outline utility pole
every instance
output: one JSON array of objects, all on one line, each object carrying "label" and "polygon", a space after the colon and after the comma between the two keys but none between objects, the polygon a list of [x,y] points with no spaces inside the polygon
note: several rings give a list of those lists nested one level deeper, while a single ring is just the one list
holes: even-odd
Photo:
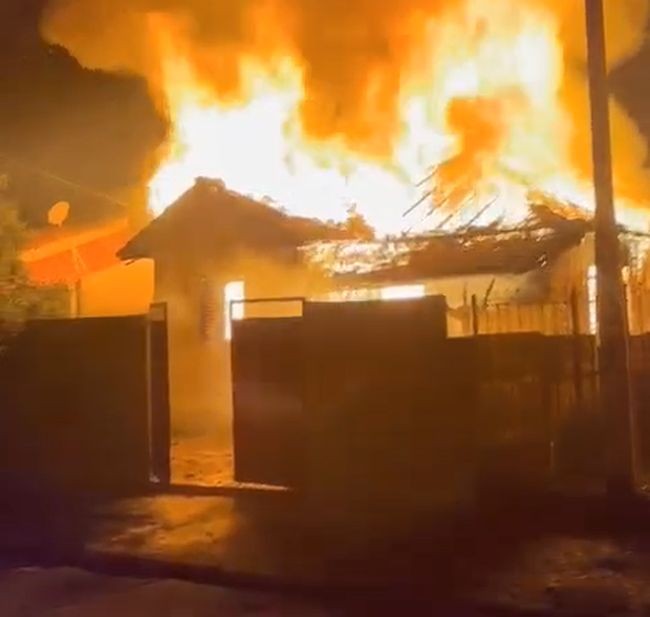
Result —
[{"label": "utility pole", "polygon": [[586,0],[586,13],[591,112],[593,171],[596,204],[595,217],[595,246],[598,290],[597,307],[599,334],[599,369],[600,403],[606,422],[608,490],[611,495],[625,496],[633,493],[635,485],[634,422],[631,401],[629,366],[627,310],[622,273],[621,250],[615,214],[609,110],[609,96],[603,0]]}]

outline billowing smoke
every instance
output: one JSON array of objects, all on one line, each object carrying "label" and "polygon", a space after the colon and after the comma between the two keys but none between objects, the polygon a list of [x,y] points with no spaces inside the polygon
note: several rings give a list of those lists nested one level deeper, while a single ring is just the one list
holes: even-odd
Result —
[{"label": "billowing smoke", "polygon": [[[562,0],[553,0],[552,5],[561,17],[562,36],[567,64],[565,70],[562,97],[573,121],[572,158],[576,167],[586,175],[591,174],[590,132],[588,86],[586,78],[586,34],[583,2],[566,2]],[[650,199],[650,181],[646,169],[648,154],[647,144],[631,117],[615,99],[611,101],[614,167],[618,194],[640,201]],[[649,13],[648,0],[605,0],[609,68],[612,70],[637,53],[644,42]]]},{"label": "billowing smoke", "polygon": [[[268,65],[289,54],[302,68],[305,93],[299,109],[302,130],[311,137],[325,139],[337,135],[351,150],[375,156],[387,155],[399,126],[399,92],[407,73],[417,61],[427,24],[468,3],[475,4],[481,0],[319,0],[50,0],[42,19],[42,33],[49,42],[66,47],[84,66],[115,72],[127,72],[146,76],[155,95],[161,71],[158,43],[151,37],[153,23],[173,24],[174,39],[195,70],[220,98],[235,98],[243,94],[242,58]],[[570,148],[574,165],[586,176],[590,173],[588,100],[585,68],[586,54],[583,0],[511,0],[512,7],[524,5],[555,15],[563,51],[564,75],[561,93],[573,126]],[[632,121],[618,105],[613,106],[617,184],[632,196],[650,195],[650,187],[643,171],[647,148]],[[648,0],[607,0],[609,66],[614,67],[637,52],[643,41],[648,14]],[[461,102],[450,110],[450,122],[456,124],[478,109],[470,125],[478,126],[478,133],[461,133],[466,140],[477,134],[481,140],[498,141],[499,136],[486,120],[486,109],[471,102]],[[498,122],[508,121],[497,114]]]},{"label": "billowing smoke", "polygon": [[47,41],[66,47],[84,66],[112,71],[134,72],[146,76],[155,90],[159,67],[154,41],[149,36],[152,20],[163,19],[173,23],[177,40],[206,84],[210,84],[221,97],[237,96],[241,86],[241,60],[254,58],[263,63],[271,63],[280,55],[290,53],[304,68],[306,96],[301,108],[302,124],[308,134],[319,138],[341,133],[356,147],[382,149],[395,128],[397,97],[402,69],[418,39],[414,34],[414,23],[423,16],[432,16],[456,0],[410,0],[404,4],[388,0],[332,0],[328,2],[315,0],[51,0],[42,20],[42,31]]}]

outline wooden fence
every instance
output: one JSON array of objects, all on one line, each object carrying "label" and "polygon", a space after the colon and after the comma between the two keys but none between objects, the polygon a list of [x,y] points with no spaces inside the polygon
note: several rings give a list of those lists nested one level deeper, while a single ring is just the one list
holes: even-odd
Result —
[{"label": "wooden fence", "polygon": [[526,333],[539,333],[547,335],[566,335],[573,334],[576,330],[575,310],[570,301],[564,302],[527,303],[507,302],[493,302],[486,304],[479,304],[474,298],[471,305],[448,310],[449,336],[463,336]]},{"label": "wooden fence", "polygon": [[626,291],[628,307],[628,318],[630,333],[633,335],[642,335],[650,332],[650,290],[642,287],[633,285],[627,287]]},{"label": "wooden fence", "polygon": [[[575,293],[560,301],[532,302],[524,302],[510,301],[481,303],[475,297],[469,305],[448,309],[449,332],[451,336],[470,336],[480,334],[540,333],[552,336],[578,334],[584,335],[595,334],[596,327],[595,300],[589,301],[585,294]],[[630,335],[637,336],[650,333],[650,290],[637,285],[627,285],[626,290],[628,323]]]}]

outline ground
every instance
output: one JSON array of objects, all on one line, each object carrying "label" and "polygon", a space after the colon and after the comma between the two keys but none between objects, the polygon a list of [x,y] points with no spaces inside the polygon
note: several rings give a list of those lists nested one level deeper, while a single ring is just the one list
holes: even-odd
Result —
[{"label": "ground", "polygon": [[[598,487],[511,494],[495,494],[457,512],[426,513],[420,518],[393,519],[395,504],[348,516],[343,504],[316,504],[288,491],[232,483],[232,459],[209,438],[176,440],[173,451],[175,484],[170,490],[138,496],[102,497],[43,494],[43,487],[9,488],[0,492],[4,502],[0,512],[0,615],[79,615],[130,614],[122,606],[138,606],[138,614],[202,615],[206,604],[225,607],[221,614],[258,613],[300,614],[339,614],[342,609],[353,614],[381,614],[388,607],[391,613],[461,615],[562,615],[571,616],[650,615],[650,498],[646,492],[630,503],[606,500]],[[178,607],[178,612],[160,613],[160,597],[165,607]]]},{"label": "ground", "polygon": [[[267,497],[255,495],[243,501],[211,496],[174,496],[133,500],[120,506],[136,524],[108,526],[96,548],[118,555],[137,555],[150,560],[170,559],[174,564],[185,564],[187,576],[206,574],[213,566],[231,574],[235,580],[256,585],[272,582],[298,589],[328,589],[391,590],[385,601],[397,601],[391,591],[405,590],[410,601],[435,602],[519,614],[613,615],[650,614],[650,543],[649,510],[644,507],[639,518],[622,523],[612,520],[600,502],[558,503],[557,519],[550,508],[545,512],[526,506],[519,514],[500,511],[478,515],[479,527],[465,520],[453,527],[420,535],[416,544],[385,542],[359,529],[339,529],[320,538],[301,527],[287,514],[297,507],[279,494],[271,504]],[[522,522],[521,514],[525,519],[536,512],[541,519]]]},{"label": "ground", "polygon": [[17,568],[0,573],[0,612],[3,617],[113,617],[119,615],[125,617],[201,617],[253,615],[316,616],[331,614],[315,602],[302,599],[289,598],[285,595],[231,589],[167,579],[144,579],[99,575],[75,568]]},{"label": "ground", "polygon": [[[558,495],[499,500],[452,520],[429,520],[427,527],[389,528],[379,526],[377,516],[337,525],[323,524],[316,514],[309,519],[299,498],[292,494],[248,489],[200,489],[190,492],[107,500],[76,509],[64,504],[35,503],[12,520],[3,509],[0,532],[5,571],[0,580],[0,608],[23,601],[40,604],[52,612],[0,610],[1,615],[98,615],[123,613],[146,616],[151,605],[157,614],[202,615],[206,605],[230,607],[217,614],[245,615],[250,605],[266,607],[252,614],[289,614],[298,605],[297,614],[342,614],[389,614],[602,616],[650,615],[650,501],[644,498],[631,503],[611,503],[599,495],[573,496]],[[164,607],[178,607],[178,612],[160,612],[161,597]],[[35,570],[18,569],[24,564],[41,566]],[[124,607],[133,604],[140,612],[128,613]]]},{"label": "ground", "polygon": [[172,440],[171,455],[172,484],[179,485],[220,486],[232,484],[234,475],[232,445],[219,440],[212,434],[193,436],[178,435]]}]

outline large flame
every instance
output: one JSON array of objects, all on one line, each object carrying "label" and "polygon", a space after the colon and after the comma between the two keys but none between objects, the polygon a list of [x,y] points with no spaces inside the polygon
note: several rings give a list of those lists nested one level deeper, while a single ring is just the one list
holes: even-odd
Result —
[{"label": "large flame", "polygon": [[[267,198],[291,212],[323,219],[344,220],[352,206],[380,233],[494,222],[516,224],[527,216],[527,191],[543,191],[588,210],[593,202],[589,148],[589,123],[584,68],[584,2],[560,0],[406,0],[402,3],[371,0],[323,3],[318,0],[165,0],[116,0],[108,4],[90,0],[51,0],[43,27],[47,38],[64,44],[87,65],[143,73],[171,124],[164,158],[150,183],[151,209],[158,214],[191,186],[198,175],[223,179],[229,188],[259,198]],[[650,193],[650,184],[644,175],[645,145],[621,108],[613,104],[617,191],[622,222],[647,228],[646,215],[638,206]],[[621,61],[639,45],[647,12],[647,0],[619,0],[608,4],[611,62]],[[111,24],[99,33],[87,25],[104,21]]]},{"label": "large flame", "polygon": [[[531,2],[465,0],[417,29],[422,39],[408,66],[404,66],[398,96],[398,129],[385,156],[369,156],[336,137],[317,140],[304,132],[299,111],[305,100],[304,73],[290,55],[279,58],[271,67],[259,64],[252,58],[242,58],[243,99],[221,102],[203,82],[164,20],[152,19],[161,59],[162,90],[172,125],[169,153],[151,183],[151,206],[157,214],[181,195],[198,176],[221,178],[230,188],[258,198],[268,198],[293,213],[325,219],[342,220],[352,206],[380,233],[392,233],[437,225],[453,219],[454,225],[487,223],[498,220],[515,225],[528,215],[526,192],[533,187],[590,209],[593,193],[586,178],[575,168],[571,156],[571,120],[561,96],[565,62],[555,13]],[[646,215],[623,206],[623,218],[630,224],[644,224]],[[411,209],[423,190],[427,197],[420,208]],[[372,92],[358,92],[358,97],[373,96]]]}]

